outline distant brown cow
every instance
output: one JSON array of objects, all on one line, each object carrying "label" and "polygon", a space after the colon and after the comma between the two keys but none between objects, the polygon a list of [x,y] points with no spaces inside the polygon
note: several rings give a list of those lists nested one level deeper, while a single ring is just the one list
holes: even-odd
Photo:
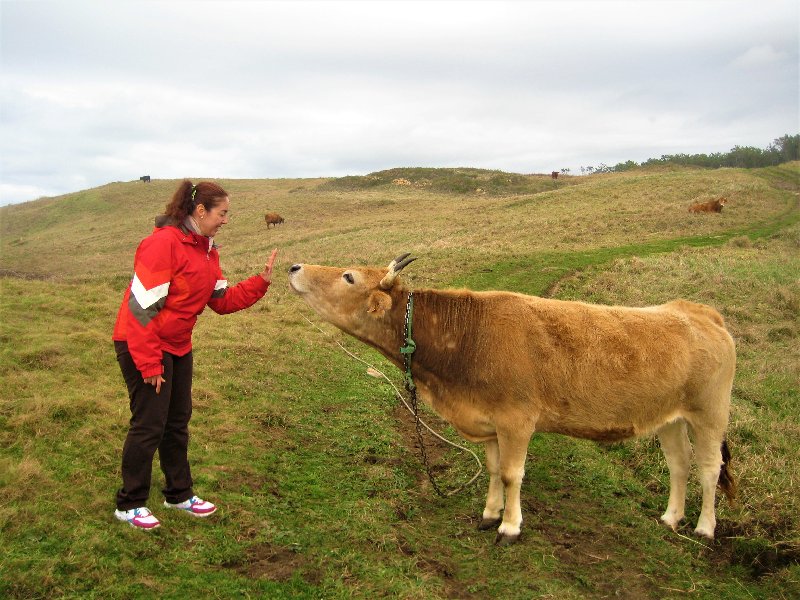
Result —
[{"label": "distant brown cow", "polygon": [[703,203],[695,203],[688,208],[690,213],[713,212],[721,213],[723,207],[727,202],[726,198],[723,197],[716,200],[710,201]]},{"label": "distant brown cow", "polygon": [[270,224],[276,226],[279,224],[283,224],[285,219],[276,213],[265,213],[265,221],[269,229]]},{"label": "distant brown cow", "polygon": [[553,179],[557,179],[559,174],[558,171],[553,171],[552,173],[551,171],[551,176]]}]

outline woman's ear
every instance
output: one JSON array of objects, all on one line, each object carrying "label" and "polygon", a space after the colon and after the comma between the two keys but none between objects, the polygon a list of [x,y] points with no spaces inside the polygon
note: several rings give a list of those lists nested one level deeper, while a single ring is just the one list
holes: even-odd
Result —
[{"label": "woman's ear", "polygon": [[374,291],[369,295],[367,312],[376,318],[381,318],[387,310],[391,309],[392,305],[392,299],[388,294],[378,291]]}]

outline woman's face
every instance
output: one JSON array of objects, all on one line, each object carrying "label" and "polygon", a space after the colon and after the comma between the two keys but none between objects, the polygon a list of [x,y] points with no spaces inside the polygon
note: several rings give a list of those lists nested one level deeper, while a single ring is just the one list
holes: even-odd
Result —
[{"label": "woman's face", "polygon": [[230,201],[227,196],[220,202],[208,211],[203,205],[198,205],[196,210],[197,214],[195,219],[203,235],[210,237],[216,236],[222,226],[228,223],[228,214],[230,207]]}]

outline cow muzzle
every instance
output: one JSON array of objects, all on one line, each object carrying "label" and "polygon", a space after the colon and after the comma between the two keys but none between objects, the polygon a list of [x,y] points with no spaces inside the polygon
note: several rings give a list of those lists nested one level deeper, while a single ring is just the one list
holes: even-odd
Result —
[{"label": "cow muzzle", "polygon": [[302,264],[293,264],[288,270],[289,287],[295,292],[300,293],[303,291],[299,286],[301,285],[299,281],[303,266]]}]

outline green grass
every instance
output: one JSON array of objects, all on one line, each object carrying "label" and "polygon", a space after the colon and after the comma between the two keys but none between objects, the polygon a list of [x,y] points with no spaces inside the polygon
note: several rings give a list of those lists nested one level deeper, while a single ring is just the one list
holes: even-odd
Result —
[{"label": "green grass", "polygon": [[[558,180],[471,170],[395,170],[382,172],[383,183],[359,187],[342,180],[222,180],[232,197],[233,220],[219,237],[225,274],[234,282],[259,271],[274,246],[281,251],[268,297],[248,311],[222,317],[208,311],[195,330],[194,411],[190,452],[197,491],[223,507],[207,522],[156,510],[164,526],[148,535],[120,524],[112,516],[121,449],[130,413],[109,337],[121,296],[130,276],[134,250],[178,182],[121,183],[0,209],[0,530],[0,596],[14,598],[268,597],[273,598],[573,598],[604,597],[793,598],[800,593],[797,448],[800,365],[800,229],[797,204],[799,164],[761,170],[653,170]],[[648,305],[679,296],[712,304],[722,312],[737,342],[738,365],[729,438],[742,496],[735,507],[720,499],[718,538],[713,544],[692,539],[689,523],[676,534],[657,524],[667,498],[668,476],[658,445],[652,438],[606,446],[559,436],[533,436],[523,488],[523,537],[514,547],[494,547],[494,532],[477,532],[487,479],[444,501],[434,494],[414,450],[413,422],[390,390],[339,349],[336,340],[384,371],[399,385],[400,373],[378,354],[326,325],[310,326],[318,320],[287,288],[283,273],[294,261],[333,264],[385,264],[401,250],[420,257],[403,275],[413,286],[495,288],[612,304]],[[436,475],[446,488],[467,480],[475,469],[471,457],[428,439]],[[730,202],[721,215],[688,215],[688,203],[726,194]],[[699,512],[699,488],[692,480],[687,508],[690,524]],[[267,210],[282,213],[287,223],[267,231],[262,221]],[[461,443],[450,427],[426,411],[426,417],[450,438]],[[156,468],[150,508],[157,509],[162,481]],[[486,194],[461,191],[481,178]],[[394,178],[408,178],[412,186],[391,184]]]}]

